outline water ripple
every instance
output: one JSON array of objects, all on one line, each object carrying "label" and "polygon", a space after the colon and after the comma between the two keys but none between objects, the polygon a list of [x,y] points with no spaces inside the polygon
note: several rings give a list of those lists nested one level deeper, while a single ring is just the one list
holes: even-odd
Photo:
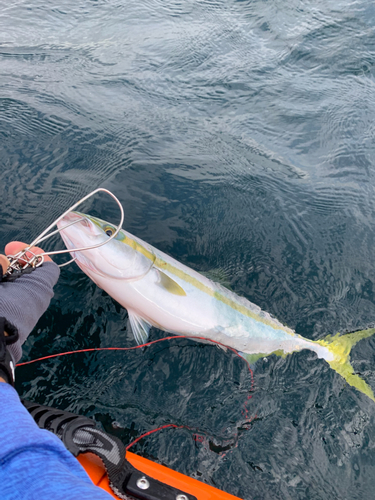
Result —
[{"label": "water ripple", "polygon": [[[144,1],[69,1],[64,3],[11,1],[0,12],[0,50],[2,89],[0,98],[1,180],[3,186],[1,240],[32,239],[71,204],[99,185],[110,188],[125,206],[125,228],[198,271],[223,275],[233,290],[251,300],[309,339],[367,327],[375,323],[374,215],[374,32],[375,10],[370,2],[229,0]],[[186,429],[158,434],[140,444],[137,451],[243,498],[373,498],[373,406],[314,355],[304,352],[283,358],[260,359],[254,367],[256,389],[249,410],[258,416],[246,430],[241,413],[248,394],[248,371],[238,358],[209,346],[185,341],[127,355],[107,354],[56,360],[19,372],[17,384],[24,396],[92,416],[125,441],[164,423],[180,423],[202,431],[200,442]],[[126,326],[127,312],[97,287],[72,264],[62,273],[53,303],[23,349],[26,357],[96,345],[131,345],[134,341]],[[352,363],[374,389],[374,341],[370,339],[355,346]],[[101,197],[86,205],[88,211],[114,222],[118,220],[118,208]],[[151,330],[152,339],[164,336],[160,331]]]}]

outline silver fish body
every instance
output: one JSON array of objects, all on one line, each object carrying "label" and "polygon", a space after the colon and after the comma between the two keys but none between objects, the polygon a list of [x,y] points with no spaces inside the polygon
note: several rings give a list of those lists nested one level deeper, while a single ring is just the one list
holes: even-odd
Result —
[{"label": "silver fish body", "polygon": [[194,337],[202,337],[220,342],[245,354],[268,354],[281,351],[287,353],[307,349],[314,351],[318,356],[329,361],[333,359],[331,352],[325,347],[300,336],[254,304],[223,287],[122,229],[116,238],[100,248],[74,253],[74,249],[94,244],[107,238],[114,232],[113,226],[99,219],[77,213],[71,213],[58,224],[60,229],[69,223],[78,220],[76,224],[61,230],[60,234],[80,267],[94,282],[128,310],[131,325],[137,342],[146,342],[150,326],[154,326],[167,332]]},{"label": "silver fish body", "polygon": [[353,369],[350,363],[350,351],[357,342],[374,335],[375,328],[368,329],[341,336],[337,335],[316,341],[305,339],[250,302],[184,265],[138,238],[123,230],[113,239],[103,246],[89,250],[74,252],[75,249],[90,246],[107,240],[116,231],[112,225],[97,218],[75,212],[71,212],[58,223],[62,238],[79,266],[94,282],[128,310],[130,324],[137,342],[141,344],[147,341],[150,327],[154,326],[167,332],[215,341],[235,349],[248,360],[253,360],[253,355],[286,354],[305,349],[311,350],[324,360],[351,385],[375,402],[375,397],[371,388]]}]

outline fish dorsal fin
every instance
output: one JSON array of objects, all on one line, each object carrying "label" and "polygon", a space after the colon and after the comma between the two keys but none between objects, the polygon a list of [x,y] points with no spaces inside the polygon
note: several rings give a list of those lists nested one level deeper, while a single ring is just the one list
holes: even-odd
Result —
[{"label": "fish dorsal fin", "polygon": [[158,280],[158,285],[165,290],[174,295],[182,296],[186,296],[186,293],[184,289],[175,281],[162,271],[158,270],[159,279]]},{"label": "fish dorsal fin", "polygon": [[212,269],[208,271],[200,271],[201,274],[217,284],[219,284],[226,289],[232,291],[230,277],[226,270],[219,268],[215,268],[217,269]]},{"label": "fish dorsal fin", "polygon": [[138,345],[145,344],[148,340],[150,328],[151,328],[151,324],[137,314],[133,312],[128,310],[128,313],[130,328]]}]

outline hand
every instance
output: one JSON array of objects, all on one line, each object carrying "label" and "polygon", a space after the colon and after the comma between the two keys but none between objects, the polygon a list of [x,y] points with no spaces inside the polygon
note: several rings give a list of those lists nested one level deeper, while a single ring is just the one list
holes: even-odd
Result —
[{"label": "hand", "polygon": [[0,264],[2,268],[3,272],[2,274],[4,274],[8,268],[10,263],[9,262],[9,261],[5,255],[0,255]]},{"label": "hand", "polygon": [[[19,334],[19,340],[14,344],[7,346],[16,363],[21,358],[22,352],[21,347],[41,316],[47,308],[53,295],[53,287],[56,283],[59,275],[59,267],[46,255],[44,263],[29,274],[24,274],[17,278],[12,282],[0,282],[0,317],[4,317],[7,321],[17,329]],[[5,250],[8,255],[15,255],[28,246],[22,242],[11,242],[6,246]],[[8,259],[4,256],[0,256],[0,262],[5,272],[8,266]],[[38,247],[34,247],[30,250],[36,254],[40,254],[44,251]],[[25,262],[20,258],[21,263]]]},{"label": "hand", "polygon": [[[14,241],[7,244],[5,248],[5,254],[8,255],[15,255],[29,246],[22,242]],[[3,275],[8,268],[10,263],[7,257],[4,255],[0,255],[0,264],[3,270]],[[44,252],[40,247],[34,247],[30,250],[35,254],[40,254]],[[44,256],[44,262],[52,261],[52,259],[48,256]],[[27,252],[26,255],[28,258],[32,257],[32,253]],[[21,264],[25,264],[26,261],[22,259],[18,260]]]},{"label": "hand", "polygon": [[[5,251],[6,255],[15,255],[26,248],[27,248],[28,245],[22,242],[17,241],[13,241],[13,242],[8,243],[5,248]],[[34,253],[33,254],[38,254],[45,253],[43,252],[45,251],[38,247],[32,247],[30,251]],[[52,263],[52,259],[48,256],[44,256],[44,261],[46,262],[51,261]],[[27,252],[26,255],[29,259],[31,256],[32,258],[32,253]],[[25,260],[20,259],[20,263],[25,263]],[[3,258],[5,256],[0,256],[1,257]]]},{"label": "hand", "polygon": [[[5,253],[10,256],[12,255],[16,255],[23,250],[29,246],[25,243],[17,241],[14,241],[7,244],[5,248]],[[10,262],[6,256],[0,254],[0,264],[3,270],[4,275],[10,264]],[[26,252],[26,256],[29,260],[34,254],[38,255],[44,253],[44,250],[39,247],[33,247],[30,250],[30,252]],[[52,262],[52,259],[48,256],[44,256],[44,261],[47,262],[49,261]],[[27,260],[21,259],[17,260],[21,264],[25,264]],[[6,337],[8,335],[6,331],[5,333]]]}]

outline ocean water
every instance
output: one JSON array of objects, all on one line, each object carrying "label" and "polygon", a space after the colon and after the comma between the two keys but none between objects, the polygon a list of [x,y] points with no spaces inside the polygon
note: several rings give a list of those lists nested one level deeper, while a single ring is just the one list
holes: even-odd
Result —
[{"label": "ocean water", "polygon": [[[79,0],[66,2],[10,0],[0,8],[0,177],[2,192],[0,237],[1,249],[10,240],[30,241],[79,198],[100,186],[112,190],[125,208],[124,228],[200,272],[215,270],[224,276],[232,288],[311,340],[375,325],[375,162],[375,7],[371,1],[187,0],[159,1]],[[350,386],[311,352],[261,359],[253,366],[254,388],[246,364],[233,353],[186,339],[162,341],[141,351],[87,353],[62,357],[17,369],[17,390],[25,398],[89,416],[127,443],[146,432],[170,423],[182,426],[153,433],[134,446],[131,450],[245,499],[373,499],[375,484],[375,404]],[[127,327],[127,312],[72,264],[63,269],[53,301],[24,346],[24,360],[75,349],[136,345]],[[375,389],[375,338],[361,341],[352,352],[353,367]],[[119,220],[118,208],[108,199],[99,195],[81,209],[114,223]],[[151,341],[166,335],[152,328]],[[57,237],[47,247],[62,248]]]}]

